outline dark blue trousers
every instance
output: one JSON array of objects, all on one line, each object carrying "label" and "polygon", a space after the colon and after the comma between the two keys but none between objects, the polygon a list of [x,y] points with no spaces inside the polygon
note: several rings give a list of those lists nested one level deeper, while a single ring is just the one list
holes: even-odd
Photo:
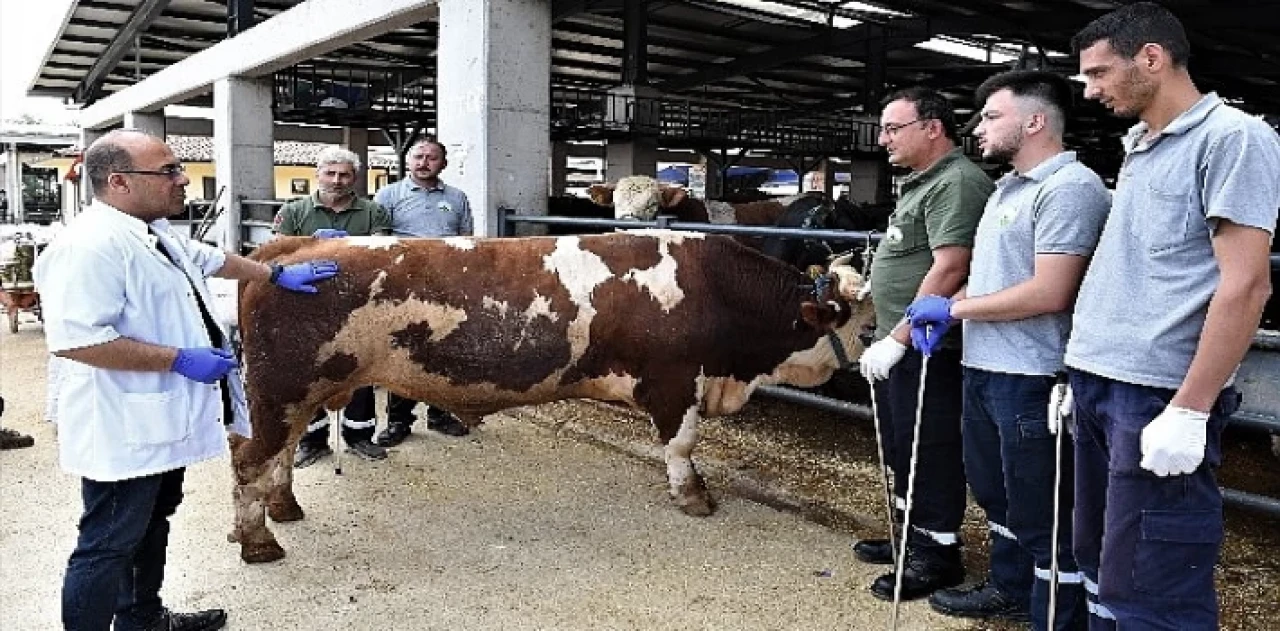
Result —
[{"label": "dark blue trousers", "polygon": [[[344,407],[342,422],[342,438],[348,445],[361,440],[372,440],[376,424],[375,392],[372,386],[355,389],[351,401]],[[330,438],[330,428],[326,410],[320,409],[299,442],[320,446],[326,445]]]},{"label": "dark blue trousers", "polygon": [[183,498],[182,487],[185,471],[181,468],[160,474],[114,482],[82,481],[83,514],[79,523],[79,536],[65,574],[62,598],[62,617],[64,628],[69,631],[107,631],[115,618],[115,631],[132,631],[144,628],[159,618],[163,609],[159,593],[163,581],[170,519]]},{"label": "dark blue trousers", "polygon": [[[959,532],[965,508],[966,494],[960,425],[962,394],[962,375],[958,351],[944,350],[935,353],[929,364],[920,434],[920,439],[909,542],[917,554],[927,553],[931,547],[960,545]],[[887,463],[894,472],[894,492],[899,509],[905,508],[923,355],[912,348],[890,372],[888,379],[876,382],[876,399]]]},{"label": "dark blue trousers", "polygon": [[[1029,608],[1034,629],[1046,630],[1052,565],[1052,527],[1054,512],[1055,449],[1058,439],[1049,431],[1047,415],[1050,393],[1056,379],[1049,376],[1015,375],[965,368],[963,430],[965,472],[975,499],[986,513],[991,533],[990,581],[1004,593]],[[1072,470],[1071,439],[1064,435],[1062,439],[1063,480],[1059,491],[1061,520],[1058,541],[1059,582],[1055,628],[1064,630],[1084,627],[1085,603],[1082,576],[1077,569],[1071,549]]]},{"label": "dark blue trousers", "polygon": [[1221,494],[1213,473],[1222,461],[1221,436],[1227,417],[1239,407],[1239,394],[1232,388],[1225,389],[1209,415],[1205,461],[1191,474],[1161,478],[1141,467],[1140,435],[1144,427],[1163,411],[1175,391],[1123,383],[1080,371],[1070,372],[1076,408],[1075,554],[1088,588],[1091,631],[1208,630],[1218,629],[1218,607],[1214,583],[1214,569],[1224,535]]}]

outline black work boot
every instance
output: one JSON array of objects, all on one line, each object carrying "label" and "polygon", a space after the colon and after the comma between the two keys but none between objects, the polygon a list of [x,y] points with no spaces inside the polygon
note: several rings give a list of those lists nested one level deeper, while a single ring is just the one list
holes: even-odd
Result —
[{"label": "black work boot", "polygon": [[383,447],[393,447],[402,443],[411,433],[411,426],[407,423],[393,422],[389,422],[383,431],[379,433],[375,441],[376,444]]},{"label": "black work boot", "polygon": [[469,435],[470,429],[464,424],[453,414],[435,407],[428,407],[427,420],[427,429],[451,436],[459,437]]},{"label": "black work boot", "polygon": [[967,589],[944,589],[936,592],[928,599],[931,607],[941,613],[952,616],[983,619],[996,618],[1017,621],[1027,621],[1031,618],[1029,612],[1025,606],[1003,592],[988,579]]},{"label": "black work boot", "polygon": [[332,455],[334,451],[325,443],[313,444],[306,441],[301,441],[298,445],[295,455],[294,468],[299,469],[308,467],[325,457]]},{"label": "black work boot", "polygon": [[351,453],[367,461],[375,461],[382,460],[387,458],[387,450],[367,439],[359,439],[352,441],[348,441],[346,452]]},{"label": "black work boot", "polygon": [[865,539],[859,541],[852,546],[856,557],[859,561],[870,564],[889,565],[893,562],[895,552],[892,547],[891,542],[887,539]]},{"label": "black work boot", "polygon": [[8,428],[0,428],[0,450],[21,449],[33,446],[35,441],[33,437]]},{"label": "black work boot", "polygon": [[165,609],[159,619],[147,627],[147,631],[215,631],[224,627],[227,619],[226,611],[219,609],[213,609],[192,613],[178,613]]},{"label": "black work boot", "polygon": [[[929,595],[938,590],[957,586],[963,581],[965,574],[958,545],[952,546],[909,546],[908,553],[903,573],[901,597],[904,601],[918,599]],[[895,574],[891,572],[881,576],[872,583],[870,590],[874,596],[883,600],[893,600],[895,587]]]}]

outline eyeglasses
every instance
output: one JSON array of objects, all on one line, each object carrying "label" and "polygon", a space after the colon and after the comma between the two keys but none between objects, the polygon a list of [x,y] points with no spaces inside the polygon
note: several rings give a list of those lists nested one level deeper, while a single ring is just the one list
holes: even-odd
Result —
[{"label": "eyeglasses", "polygon": [[115,173],[126,174],[146,175],[163,176],[172,179],[176,179],[185,174],[185,166],[181,165],[170,165],[157,170],[125,170],[115,171]]},{"label": "eyeglasses", "polygon": [[925,122],[934,119],[928,118],[918,118],[908,122],[897,124],[886,124],[882,126],[882,133],[893,136],[905,128],[916,123]]}]

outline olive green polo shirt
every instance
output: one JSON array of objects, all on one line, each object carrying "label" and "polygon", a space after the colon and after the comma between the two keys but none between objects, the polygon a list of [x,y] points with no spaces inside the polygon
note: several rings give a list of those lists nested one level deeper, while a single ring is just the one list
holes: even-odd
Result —
[{"label": "olive green polo shirt", "polygon": [[336,212],[320,202],[318,192],[308,196],[296,198],[284,204],[277,213],[274,222],[274,229],[279,235],[296,236],[309,236],[319,229],[333,229],[344,230],[352,236],[390,235],[391,224],[389,215],[381,206],[372,200],[356,197],[348,208],[340,212]]},{"label": "olive green polo shirt", "polygon": [[[915,299],[920,285],[933,263],[933,250],[945,246],[973,247],[976,230],[987,200],[994,189],[994,181],[956,148],[925,170],[911,174],[901,184],[898,201],[872,263],[871,284],[877,319],[876,340],[885,338],[904,317],[906,307]],[[950,332],[943,346],[957,348],[959,335]]]}]

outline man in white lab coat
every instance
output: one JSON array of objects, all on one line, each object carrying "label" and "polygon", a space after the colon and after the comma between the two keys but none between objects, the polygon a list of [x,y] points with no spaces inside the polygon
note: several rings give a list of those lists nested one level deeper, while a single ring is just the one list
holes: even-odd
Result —
[{"label": "man in white lab coat", "polygon": [[163,578],[170,517],[181,502],[184,467],[227,453],[224,425],[241,434],[249,433],[244,391],[227,336],[208,311],[207,275],[243,280],[268,280],[288,290],[315,293],[314,283],[337,274],[337,264],[320,261],[273,267],[193,241],[170,230],[166,218],[181,210],[188,179],[171,149],[160,139],[132,130],[116,130],[105,135],[86,149],[83,162],[97,201],[55,238],[36,264],[35,279],[42,296],[48,351],[67,360],[61,379],[58,440],[63,469],[82,478],[83,511],[77,544],[67,565],[62,598],[62,621],[67,630],[108,631],[152,630],[211,631],[225,626],[226,614],[220,608],[186,615],[164,608],[159,593]]}]

